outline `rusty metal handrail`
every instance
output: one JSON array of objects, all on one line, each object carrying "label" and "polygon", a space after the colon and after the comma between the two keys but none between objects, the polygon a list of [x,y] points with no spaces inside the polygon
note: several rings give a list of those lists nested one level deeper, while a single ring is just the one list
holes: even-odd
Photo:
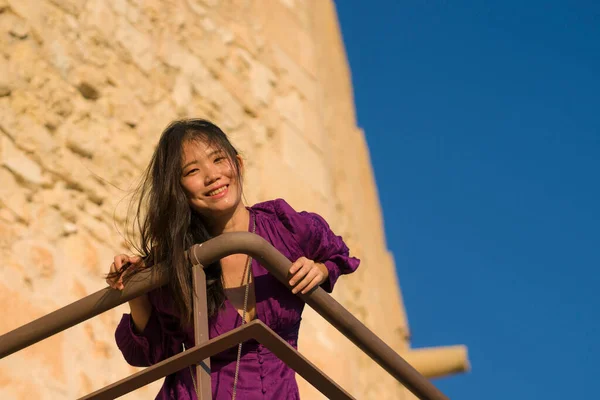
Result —
[{"label": "rusty metal handrail", "polygon": [[157,273],[152,268],[139,272],[131,281],[123,291],[115,290],[109,287],[98,291],[79,300],[0,336],[0,359],[87,320],[164,285],[168,282],[167,277]]},{"label": "rusty metal handrail", "polygon": [[[0,359],[10,354],[130,300],[167,283],[166,277],[159,274],[154,267],[140,273],[120,292],[107,288],[12,331],[0,337]],[[305,295],[297,294],[309,305],[414,394],[422,400],[447,400],[447,397],[348,311],[319,287]],[[281,282],[289,288],[288,279],[288,271],[292,263],[260,236],[250,233],[226,233],[201,244],[192,246],[189,250],[202,265],[208,265],[228,255],[241,253],[251,255]]]}]

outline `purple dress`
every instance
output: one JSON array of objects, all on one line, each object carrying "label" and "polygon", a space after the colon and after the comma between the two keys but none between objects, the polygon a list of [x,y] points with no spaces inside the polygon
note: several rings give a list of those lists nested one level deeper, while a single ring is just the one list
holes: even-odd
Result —
[{"label": "purple dress", "polygon": [[[341,238],[333,233],[324,219],[317,214],[305,212],[297,212],[282,199],[257,204],[247,209],[255,216],[257,234],[265,239],[290,260],[294,261],[303,256],[326,265],[330,277],[321,285],[329,293],[340,275],[354,272],[361,261],[349,256],[349,250]],[[117,344],[127,362],[134,366],[149,366],[181,352],[185,343],[186,349],[194,346],[193,328],[182,330],[175,312],[167,289],[162,287],[147,294],[152,305],[152,314],[143,332],[139,335],[133,331],[130,314],[124,314],[115,334]],[[236,397],[247,400],[282,399],[300,399],[294,371],[288,367],[266,348],[254,340],[243,343]],[[304,302],[283,285],[254,259],[251,266],[254,277],[257,317],[296,349]],[[213,399],[222,400],[231,399],[237,353],[237,346],[211,357],[211,374]],[[189,367],[167,377],[156,399],[197,399]],[[241,325],[242,318],[230,302],[226,299],[225,307],[209,320],[209,335],[211,339]]]}]

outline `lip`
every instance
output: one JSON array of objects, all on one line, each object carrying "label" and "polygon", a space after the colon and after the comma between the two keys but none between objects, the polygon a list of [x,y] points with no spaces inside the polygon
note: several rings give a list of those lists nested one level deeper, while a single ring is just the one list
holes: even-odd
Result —
[{"label": "lip", "polygon": [[[226,185],[221,185],[214,188],[213,188],[207,192],[206,197],[208,197],[210,199],[218,199],[223,197],[227,194],[229,189],[228,186],[230,185],[224,184]],[[221,188],[223,187],[225,187],[227,188],[223,191],[217,194],[212,196],[208,195],[208,193]]]}]

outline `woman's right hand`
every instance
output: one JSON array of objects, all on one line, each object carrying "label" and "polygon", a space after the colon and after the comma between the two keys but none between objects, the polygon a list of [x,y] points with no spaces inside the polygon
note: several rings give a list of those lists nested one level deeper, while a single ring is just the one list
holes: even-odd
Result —
[{"label": "woman's right hand", "polygon": [[108,285],[114,289],[122,290],[124,289],[123,278],[125,274],[129,269],[129,265],[137,267],[142,259],[138,256],[130,256],[123,254],[121,254],[114,257],[114,260],[110,267],[109,273],[106,281]]},{"label": "woman's right hand", "polygon": [[[124,288],[123,279],[126,274],[131,273],[133,269],[144,268],[144,264],[142,258],[138,256],[130,256],[121,254],[114,257],[114,261],[111,265],[106,281],[112,289],[123,290]],[[149,320],[152,311],[152,307],[147,295],[143,295],[130,300],[129,303],[134,329],[137,333],[143,332]]]}]

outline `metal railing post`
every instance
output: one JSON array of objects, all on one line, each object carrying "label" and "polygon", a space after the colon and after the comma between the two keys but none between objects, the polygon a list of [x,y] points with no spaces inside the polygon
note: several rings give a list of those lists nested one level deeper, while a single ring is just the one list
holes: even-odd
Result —
[{"label": "metal railing post", "polygon": [[[208,322],[208,315],[206,291],[206,276],[202,266],[196,266],[192,267],[194,295],[193,303],[194,313],[194,332],[195,346],[199,346],[205,343],[209,340]],[[195,369],[198,400],[212,400],[212,392],[210,366],[210,357],[197,364]]]}]

